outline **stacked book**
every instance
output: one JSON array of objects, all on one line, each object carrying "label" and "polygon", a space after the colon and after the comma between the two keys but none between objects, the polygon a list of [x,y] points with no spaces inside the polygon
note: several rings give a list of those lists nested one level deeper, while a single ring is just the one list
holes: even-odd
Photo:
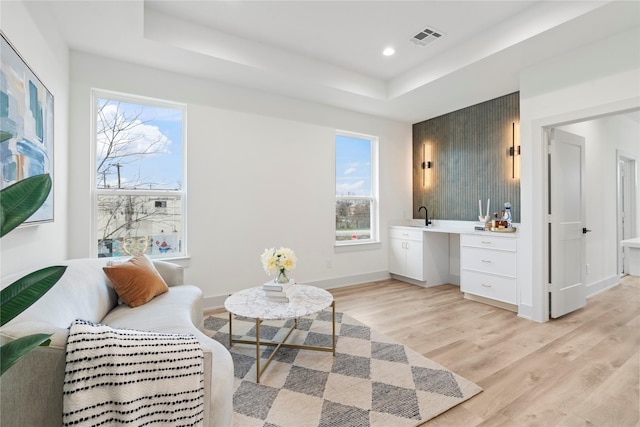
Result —
[{"label": "stacked book", "polygon": [[288,303],[296,292],[296,285],[294,280],[290,280],[286,283],[277,283],[270,281],[262,285],[262,289],[263,289],[267,297],[270,301]]}]

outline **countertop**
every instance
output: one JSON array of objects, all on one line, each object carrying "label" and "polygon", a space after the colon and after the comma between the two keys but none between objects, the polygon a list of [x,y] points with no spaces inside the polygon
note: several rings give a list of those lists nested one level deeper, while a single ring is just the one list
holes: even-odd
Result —
[{"label": "countertop", "polygon": [[[412,230],[421,230],[425,232],[436,233],[461,234],[488,235],[496,235],[514,238],[517,236],[518,232],[496,232],[475,230],[474,227],[482,224],[475,221],[431,220],[433,221],[429,226],[425,226],[425,220],[422,219],[412,220],[401,220],[391,223],[390,227],[404,228]],[[514,224],[514,227],[519,228],[519,224]]]},{"label": "countertop", "polygon": [[640,238],[631,238],[633,239],[628,239],[620,241],[621,246],[624,246],[634,248],[640,248]]}]

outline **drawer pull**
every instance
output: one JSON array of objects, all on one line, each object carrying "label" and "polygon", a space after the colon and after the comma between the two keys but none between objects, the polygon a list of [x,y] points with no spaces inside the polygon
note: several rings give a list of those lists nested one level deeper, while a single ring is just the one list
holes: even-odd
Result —
[{"label": "drawer pull", "polygon": [[402,233],[403,236],[409,236],[409,234],[407,233]]},{"label": "drawer pull", "polygon": [[483,283],[482,286],[486,288],[491,288],[492,286],[493,285],[488,285]]},{"label": "drawer pull", "polygon": [[491,263],[491,260],[487,260],[483,259],[482,262],[485,263]]},{"label": "drawer pull", "polygon": [[489,244],[493,243],[490,241],[486,241],[484,240],[480,242],[483,244]]}]

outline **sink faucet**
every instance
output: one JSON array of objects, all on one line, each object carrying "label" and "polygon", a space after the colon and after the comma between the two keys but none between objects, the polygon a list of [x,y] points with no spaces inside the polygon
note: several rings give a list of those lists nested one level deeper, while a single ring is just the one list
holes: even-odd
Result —
[{"label": "sink faucet", "polygon": [[421,210],[424,209],[425,211],[425,226],[427,226],[432,223],[428,218],[428,211],[426,207],[424,206],[420,206],[419,211],[418,209],[419,214]]}]

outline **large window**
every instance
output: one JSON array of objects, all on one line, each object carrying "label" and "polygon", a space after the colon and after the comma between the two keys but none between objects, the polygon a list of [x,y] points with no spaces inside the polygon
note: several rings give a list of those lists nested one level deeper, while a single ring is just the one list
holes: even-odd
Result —
[{"label": "large window", "polygon": [[337,132],[335,140],[336,182],[336,228],[335,236],[336,244],[341,245],[359,243],[368,243],[378,241],[377,230],[378,207],[377,198],[377,138],[369,136],[344,132]]},{"label": "large window", "polygon": [[186,109],[184,105],[149,99],[97,91],[93,95],[95,111],[94,157],[95,161],[94,221],[96,233],[97,253],[99,257],[115,257],[144,253],[156,258],[180,256],[185,254],[185,225],[184,149],[185,119]]}]

